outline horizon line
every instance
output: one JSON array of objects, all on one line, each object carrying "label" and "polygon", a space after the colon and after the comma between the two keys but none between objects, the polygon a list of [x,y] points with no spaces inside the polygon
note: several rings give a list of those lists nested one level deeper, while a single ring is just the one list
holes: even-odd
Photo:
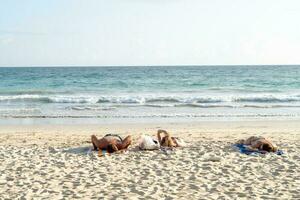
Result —
[{"label": "horizon line", "polygon": [[80,67],[123,67],[196,67],[223,66],[266,66],[300,66],[300,64],[240,64],[242,65],[236,64],[226,64],[224,65],[220,64],[212,65],[214,64],[210,64],[208,65],[45,65],[19,66],[0,66],[0,68],[37,68],[50,67],[57,68]]}]

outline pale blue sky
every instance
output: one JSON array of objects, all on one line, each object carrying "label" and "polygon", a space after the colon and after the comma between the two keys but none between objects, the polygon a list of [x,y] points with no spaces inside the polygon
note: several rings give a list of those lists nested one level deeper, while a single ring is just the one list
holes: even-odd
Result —
[{"label": "pale blue sky", "polygon": [[300,64],[300,0],[294,0],[171,0],[33,0],[0,0],[0,66],[39,66],[62,65],[186,65],[277,64]]}]

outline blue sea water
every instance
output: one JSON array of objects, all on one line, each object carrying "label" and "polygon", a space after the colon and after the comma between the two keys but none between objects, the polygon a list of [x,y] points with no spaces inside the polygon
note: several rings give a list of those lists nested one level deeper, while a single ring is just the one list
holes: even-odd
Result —
[{"label": "blue sea water", "polygon": [[154,119],[186,119],[199,120],[214,119],[275,118],[283,118],[294,119],[300,117],[300,66],[173,66],[151,67],[139,67],[38,67],[24,67],[16,68],[12,67],[0,68],[0,119],[56,119],[79,118],[100,120],[105,119],[141,119],[145,120]]}]

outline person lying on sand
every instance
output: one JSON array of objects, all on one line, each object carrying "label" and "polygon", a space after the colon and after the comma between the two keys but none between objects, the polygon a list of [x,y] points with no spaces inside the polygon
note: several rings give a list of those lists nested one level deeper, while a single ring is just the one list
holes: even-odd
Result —
[{"label": "person lying on sand", "polygon": [[240,140],[236,143],[239,144],[249,145],[250,148],[256,150],[260,150],[268,152],[276,152],[277,148],[269,141],[263,137],[252,136],[245,140]]},{"label": "person lying on sand", "polygon": [[[180,144],[184,142],[179,139],[180,138],[175,137],[171,137],[169,133],[167,131],[163,130],[158,130],[157,134],[158,140],[158,141],[162,147],[180,147],[184,145]],[[164,135],[162,138],[161,133],[165,134]]]},{"label": "person lying on sand", "polygon": [[108,153],[112,153],[120,150],[124,150],[128,148],[129,144],[130,146],[132,142],[132,139],[130,135],[128,136],[123,140],[122,139],[120,136],[111,134],[108,134],[103,137],[104,138],[99,139],[94,135],[91,136],[91,140],[94,148],[94,150],[100,149],[103,150],[107,150]]}]

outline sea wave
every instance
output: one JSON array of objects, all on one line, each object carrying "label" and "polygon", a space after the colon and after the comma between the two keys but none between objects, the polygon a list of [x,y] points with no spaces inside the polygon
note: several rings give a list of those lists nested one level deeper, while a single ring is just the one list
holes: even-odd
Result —
[{"label": "sea wave", "polygon": [[10,96],[17,95],[49,95],[66,94],[73,94],[74,92],[68,90],[62,91],[43,90],[30,90],[22,91],[15,90],[11,91],[0,91],[0,95]]},{"label": "sea wave", "polygon": [[0,113],[13,113],[17,112],[21,113],[36,112],[40,112],[40,109],[38,108],[0,108]]},{"label": "sea wave", "polygon": [[49,98],[45,96],[35,95],[27,94],[23,94],[21,95],[8,95],[0,96],[0,102],[16,102],[21,101],[34,102],[38,101],[43,102],[48,102],[49,100]]},{"label": "sea wave", "polygon": [[0,102],[25,102],[29,103],[33,102],[48,103],[63,103],[90,104],[126,104],[155,106],[166,105],[166,106],[173,105],[197,107],[205,106],[208,104],[218,104],[224,106],[224,104],[240,104],[255,103],[259,104],[263,103],[267,104],[282,103],[293,103],[300,102],[300,94],[290,95],[259,95],[255,94],[251,95],[243,95],[239,94],[235,95],[231,94],[205,96],[181,95],[150,96],[144,95],[134,95],[112,96],[105,95],[101,96],[93,95],[49,95],[27,94],[22,94],[20,95],[0,95]]},{"label": "sea wave", "polygon": [[300,104],[291,105],[287,104],[274,104],[268,105],[264,104],[260,105],[250,104],[236,104],[238,105],[230,104],[207,104],[187,103],[179,103],[177,104],[116,104],[110,107],[106,107],[98,106],[99,107],[91,106],[75,106],[70,108],[73,110],[100,110],[98,111],[103,110],[103,111],[108,110],[114,110],[118,108],[123,108],[136,107],[134,108],[143,107],[164,108],[169,108],[173,107],[182,108],[263,108],[300,108]]},{"label": "sea wave", "polygon": [[107,119],[116,118],[114,119],[123,118],[216,118],[239,117],[237,118],[244,117],[255,117],[259,118],[270,117],[300,117],[299,115],[295,114],[216,114],[218,113],[212,114],[195,114],[183,113],[180,113],[176,114],[160,114],[138,115],[0,115],[1,118],[54,118],[52,119],[59,118],[98,118]]},{"label": "sea wave", "polygon": [[30,102],[53,103],[100,103],[131,104],[135,104],[158,103],[194,103],[192,102],[199,103],[212,103],[221,102],[223,100],[210,97],[175,97],[171,96],[163,97],[155,97],[133,96],[76,96],[66,96],[60,95],[48,96],[40,95],[25,94],[21,95],[13,95],[9,96],[9,95],[0,96],[0,102],[16,102],[20,101],[25,102]]},{"label": "sea wave", "polygon": [[87,110],[96,111],[100,111],[113,110],[117,108],[113,107],[103,107],[87,106],[75,106],[71,107],[72,110],[81,111]]},{"label": "sea wave", "polygon": [[180,99],[179,99],[175,97],[156,97],[152,98],[146,98],[145,101],[147,103],[152,103],[161,102],[172,103],[176,103],[180,102]]},{"label": "sea wave", "polygon": [[96,103],[97,101],[98,100],[92,97],[88,97],[80,96],[76,97],[72,96],[49,96],[35,95],[25,94],[23,95],[16,95],[10,96],[6,95],[4,96],[0,96],[0,102],[26,102],[30,103],[31,102],[50,103],[92,103],[92,102]]},{"label": "sea wave", "polygon": [[239,102],[249,102],[266,103],[273,103],[292,102],[296,102],[300,101],[300,97],[298,96],[290,96],[292,97],[284,96],[279,97],[273,96],[252,96],[248,97],[239,97],[234,99],[234,101]]}]

